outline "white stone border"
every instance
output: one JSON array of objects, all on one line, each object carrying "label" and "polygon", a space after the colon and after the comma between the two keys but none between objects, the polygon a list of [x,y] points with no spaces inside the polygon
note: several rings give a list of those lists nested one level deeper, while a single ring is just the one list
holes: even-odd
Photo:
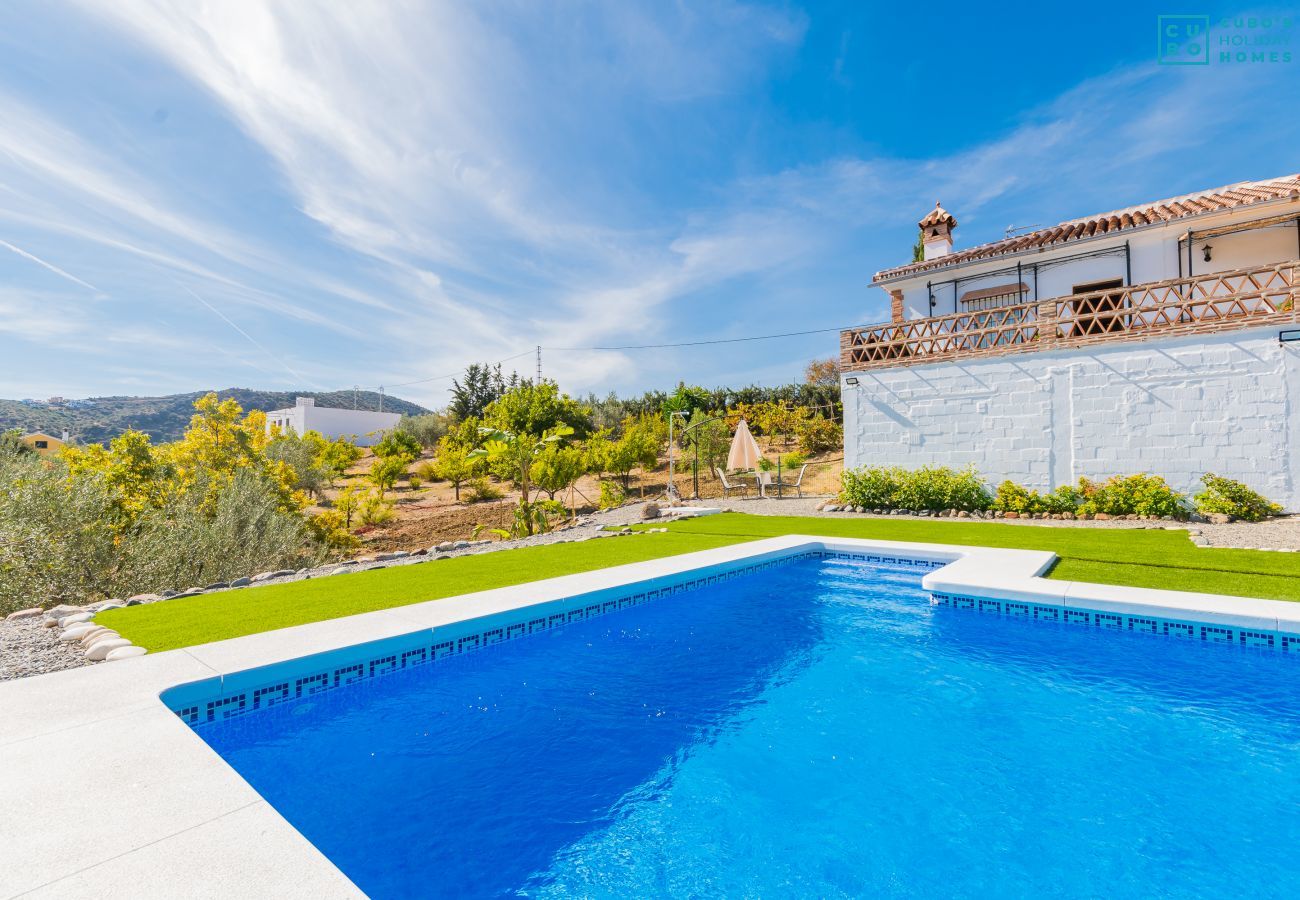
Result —
[{"label": "white stone border", "polygon": [[250,669],[588,593],[736,562],[777,558],[807,550],[884,554],[949,563],[921,578],[926,591],[1220,623],[1255,629],[1300,633],[1300,604],[1047,580],[1041,577],[1056,559],[1051,552],[790,535],[357,615],[125,660],[115,666],[81,668],[0,684],[0,897],[215,897],[331,898],[360,896],[359,890],[158,699],[163,691],[186,683],[218,692],[223,678]]}]

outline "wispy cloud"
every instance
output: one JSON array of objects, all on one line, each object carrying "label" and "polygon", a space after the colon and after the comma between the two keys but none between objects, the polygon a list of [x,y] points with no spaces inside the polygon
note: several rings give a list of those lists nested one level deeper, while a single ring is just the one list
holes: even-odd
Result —
[{"label": "wispy cloud", "polygon": [[[900,262],[911,244],[915,220],[938,198],[957,213],[964,242],[996,238],[1006,224],[1054,220],[1218,181],[1270,175],[1238,138],[1267,121],[1271,142],[1294,145],[1300,125],[1276,114],[1277,73],[1246,70],[1203,73],[1124,66],[1025,110],[1009,129],[955,151],[945,141],[937,110],[917,109],[915,127],[934,132],[934,146],[919,157],[867,151],[807,153],[792,164],[749,154],[747,130],[764,128],[767,80],[796,56],[810,27],[810,16],[787,7],[719,0],[697,4],[532,4],[257,2],[199,4],[158,0],[79,1],[77,18],[98,37],[78,64],[114,72],[147,69],[164,88],[120,78],[95,82],[87,107],[68,108],[0,75],[0,215],[16,265],[37,264],[99,295],[71,326],[39,310],[18,310],[9,334],[83,350],[67,366],[87,383],[110,369],[88,333],[136,338],[153,371],[168,371],[193,388],[240,376],[249,367],[281,386],[395,383],[439,375],[472,361],[503,358],[532,346],[583,347],[731,336],[866,321],[884,312],[868,285],[873,270]],[[833,352],[834,341],[809,340],[712,352],[544,353],[545,369],[572,390],[796,373],[809,354]],[[206,348],[215,315],[238,340],[212,343],[212,354],[171,350],[174,341]],[[756,123],[719,124],[747,97]],[[443,402],[443,384],[415,387],[418,400]],[[164,103],[173,112],[145,128],[140,114]],[[841,58],[863,42],[844,38]],[[42,63],[63,65],[53,49]],[[45,253],[55,240],[69,252]]]},{"label": "wispy cloud", "polygon": [[65,279],[94,292],[99,293],[99,289],[85,281],[80,279],[55,265],[4,240],[0,239],[0,245],[26,259],[48,270]]}]

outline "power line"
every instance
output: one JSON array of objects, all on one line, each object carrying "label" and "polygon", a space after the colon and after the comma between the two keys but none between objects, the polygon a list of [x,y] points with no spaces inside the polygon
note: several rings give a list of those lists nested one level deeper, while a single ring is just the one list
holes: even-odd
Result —
[{"label": "power line", "polygon": [[[394,384],[387,385],[387,388],[402,387],[442,380],[452,379],[463,375],[463,369],[449,374],[420,379]],[[535,350],[530,350],[491,363],[488,365],[497,365],[527,356],[532,355]]]},{"label": "power line", "polygon": [[749,342],[803,336],[847,330],[866,326],[853,325],[765,335],[671,343],[601,347],[567,347],[563,348],[549,347],[544,349],[563,352],[610,351],[662,349]]},{"label": "power line", "polygon": [[[867,326],[859,325],[850,325],[772,334],[681,342],[637,345],[574,347],[537,347],[496,361],[488,365],[499,365],[528,356],[536,355],[540,379],[540,356],[543,349],[555,352],[604,352],[695,347],[761,341],[838,332]],[[382,386],[379,390],[411,386],[456,378],[463,374],[464,369],[451,373]]]}]

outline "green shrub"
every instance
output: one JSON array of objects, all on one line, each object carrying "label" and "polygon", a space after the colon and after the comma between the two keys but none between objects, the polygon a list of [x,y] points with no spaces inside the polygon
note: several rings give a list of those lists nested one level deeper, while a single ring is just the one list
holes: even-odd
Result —
[{"label": "green shrub", "polygon": [[500,499],[503,495],[502,491],[485,476],[478,476],[470,481],[467,490],[467,501],[471,503],[483,502]]},{"label": "green shrub", "polygon": [[992,500],[982,478],[973,467],[957,470],[946,467],[925,467],[915,470],[908,470],[897,467],[868,467],[844,472],[842,478],[841,498],[846,504],[868,508],[931,510],[954,509],[972,511],[989,509]]},{"label": "green shrub", "polygon": [[997,488],[992,507],[995,510],[1003,512],[1015,512],[1019,514],[1033,514],[1047,511],[1047,505],[1045,499],[1037,491],[1022,486],[1010,480],[1004,480]]},{"label": "green shrub", "polygon": [[431,482],[440,480],[440,476],[435,462],[431,460],[427,460],[420,463],[415,469],[415,475],[423,482]]},{"label": "green shrub", "polygon": [[818,416],[799,420],[796,426],[796,433],[801,451],[810,454],[842,449],[843,445],[843,430],[841,425],[833,420]]},{"label": "green shrub", "polygon": [[1006,480],[999,485],[991,508],[999,511],[1023,514],[1036,514],[1043,513],[1054,514],[1073,513],[1077,511],[1082,501],[1082,496],[1076,488],[1064,484],[1048,494],[1041,494],[1037,491]]},{"label": "green shrub", "polygon": [[1080,479],[1078,491],[1082,498],[1078,511],[1084,514],[1131,515],[1184,518],[1187,514],[1187,497],[1169,486],[1162,477],[1140,473],[1128,476],[1115,476],[1100,485],[1085,478]]},{"label": "green shrub", "polygon": [[1196,510],[1203,514],[1222,513],[1246,521],[1256,521],[1282,513],[1282,508],[1240,482],[1208,473],[1201,477],[1206,489],[1194,496]]},{"label": "green shrub", "polygon": [[409,487],[413,490],[417,490],[424,484],[424,480],[418,473],[412,473],[408,475],[407,479]]},{"label": "green shrub", "polygon": [[1046,513],[1076,513],[1083,501],[1083,496],[1079,489],[1069,485],[1061,485],[1050,493],[1042,497]]},{"label": "green shrub", "polygon": [[892,508],[897,486],[903,474],[903,470],[895,467],[865,467],[855,470],[844,470],[841,477],[841,490],[839,499],[849,505],[870,508]]},{"label": "green shrub", "polygon": [[422,448],[418,439],[411,433],[401,430],[395,430],[390,432],[372,448],[375,456],[384,459],[399,457],[404,457],[408,462],[417,458]]},{"label": "green shrub", "polygon": [[618,485],[610,481],[601,481],[600,488],[599,508],[603,510],[619,507],[624,503],[626,495]]},{"label": "green shrub", "polygon": [[800,451],[796,451],[783,455],[781,463],[783,468],[792,470],[797,469],[807,463],[809,458],[807,453]]}]

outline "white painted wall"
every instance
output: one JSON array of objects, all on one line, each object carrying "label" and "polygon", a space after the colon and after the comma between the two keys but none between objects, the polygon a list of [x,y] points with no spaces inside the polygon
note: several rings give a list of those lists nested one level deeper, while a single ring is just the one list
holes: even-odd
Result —
[{"label": "white painted wall", "polygon": [[1163,476],[1189,495],[1200,489],[1199,476],[1208,471],[1240,480],[1294,512],[1300,506],[1300,343],[1279,344],[1277,327],[1155,341],[1117,343],[1057,352],[1017,353],[965,362],[939,363],[844,374],[859,385],[843,383],[846,466],[879,465],[975,465],[993,485],[1008,478],[1040,490],[1077,481],[1145,471]]},{"label": "white painted wall", "polygon": [[382,439],[384,433],[394,429],[401,418],[400,414],[369,411],[316,407],[311,398],[299,398],[295,407],[267,412],[267,430],[277,425],[281,430],[304,434],[307,430],[316,431],[326,438],[349,437],[359,446],[370,446]]}]

